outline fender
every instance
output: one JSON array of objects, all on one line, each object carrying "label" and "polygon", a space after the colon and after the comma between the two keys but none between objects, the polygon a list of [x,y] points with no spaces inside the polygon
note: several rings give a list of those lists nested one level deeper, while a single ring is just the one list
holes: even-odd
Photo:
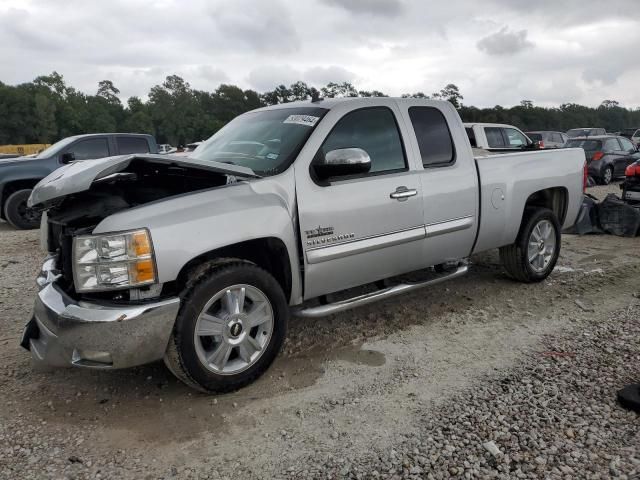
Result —
[{"label": "fender", "polygon": [[291,304],[301,302],[301,281],[295,229],[295,187],[292,170],[278,176],[238,183],[156,202],[116,213],[102,220],[94,230],[94,234],[141,228],[149,229],[155,250],[159,281],[163,283],[176,280],[181,269],[192,259],[210,251],[247,241],[271,237],[281,240],[287,249],[292,277]]}]

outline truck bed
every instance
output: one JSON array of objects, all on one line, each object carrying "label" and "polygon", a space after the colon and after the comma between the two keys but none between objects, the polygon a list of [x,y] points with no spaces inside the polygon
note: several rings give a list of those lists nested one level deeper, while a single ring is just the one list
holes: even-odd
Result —
[{"label": "truck bed", "polygon": [[585,162],[585,155],[582,149],[563,149],[476,156],[475,161],[480,183],[480,210],[479,229],[473,253],[511,244],[515,241],[520,226],[525,204],[531,195],[552,195],[561,214],[559,219],[563,229],[570,227],[575,222],[580,206],[583,189],[583,173]]}]

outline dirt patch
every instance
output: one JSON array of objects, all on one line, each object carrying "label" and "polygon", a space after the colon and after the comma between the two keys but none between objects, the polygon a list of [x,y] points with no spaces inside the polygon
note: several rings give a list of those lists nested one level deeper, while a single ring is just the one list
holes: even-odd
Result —
[{"label": "dirt patch", "polygon": [[[576,325],[586,317],[595,322],[634,300],[640,278],[636,239],[607,236],[563,236],[563,248],[557,270],[543,283],[532,285],[515,284],[503,275],[495,251],[473,257],[468,277],[324,319],[293,319],[284,352],[261,380],[237,393],[215,397],[193,392],[174,379],[162,363],[121,371],[88,371],[79,369],[33,372],[27,352],[17,346],[22,327],[30,315],[35,289],[32,284],[40,263],[36,232],[16,232],[0,228],[0,358],[0,443],[0,477],[5,472],[37,475],[50,469],[52,478],[68,475],[94,477],[98,471],[107,476],[124,478],[178,476],[273,478],[311,458],[336,458],[346,451],[355,456],[386,451],[420,429],[420,420],[489,373],[505,371],[538,347],[540,341]],[[67,460],[76,456],[81,462]]]}]

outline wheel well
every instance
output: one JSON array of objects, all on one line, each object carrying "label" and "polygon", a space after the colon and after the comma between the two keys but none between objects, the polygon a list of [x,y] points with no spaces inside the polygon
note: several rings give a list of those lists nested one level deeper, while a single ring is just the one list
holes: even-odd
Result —
[{"label": "wheel well", "polygon": [[537,191],[529,196],[525,204],[525,209],[529,207],[537,207],[548,208],[554,212],[561,226],[563,225],[566,215],[568,199],[568,193],[566,188],[560,187],[555,187]]},{"label": "wheel well", "polygon": [[181,291],[186,285],[193,270],[203,263],[218,258],[236,258],[251,261],[270,273],[282,287],[285,296],[289,301],[291,293],[292,275],[288,253],[285,244],[278,238],[270,237],[247,241],[213,250],[202,254],[194,258],[182,267],[175,282],[176,290]]},{"label": "wheel well", "polygon": [[2,190],[2,194],[0,200],[0,211],[4,211],[4,204],[7,198],[13,193],[19,190],[26,189],[31,189],[42,179],[23,179],[10,182],[4,185]]}]

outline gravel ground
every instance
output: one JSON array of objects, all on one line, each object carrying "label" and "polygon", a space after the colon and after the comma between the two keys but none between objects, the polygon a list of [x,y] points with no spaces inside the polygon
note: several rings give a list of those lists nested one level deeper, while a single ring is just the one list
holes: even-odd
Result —
[{"label": "gravel ground", "polygon": [[[0,478],[434,478],[638,478],[640,470],[640,416],[624,410],[614,402],[617,389],[640,379],[640,302],[638,240],[608,236],[563,236],[563,251],[556,271],[542,284],[524,285],[508,281],[501,272],[495,251],[474,257],[470,274],[462,279],[382,303],[320,320],[293,320],[284,353],[262,379],[239,392],[218,397],[196,394],[175,380],[160,363],[123,371],[56,370],[49,372],[34,372],[27,353],[16,346],[23,325],[30,315],[34,292],[33,279],[40,263],[36,232],[16,232],[0,223],[0,426]],[[589,189],[601,198],[620,189],[615,185]]]}]

